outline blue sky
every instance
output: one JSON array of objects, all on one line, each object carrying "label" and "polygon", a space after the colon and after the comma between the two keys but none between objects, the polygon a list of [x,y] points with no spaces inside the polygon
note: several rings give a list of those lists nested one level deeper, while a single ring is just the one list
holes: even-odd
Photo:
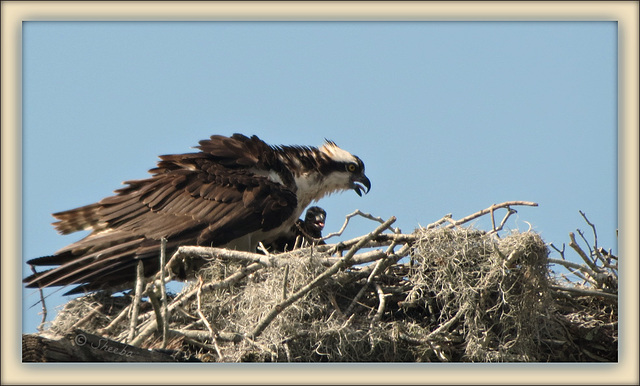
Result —
[{"label": "blue sky", "polygon": [[[530,227],[558,246],[569,241],[568,233],[580,228],[592,237],[578,210],[582,210],[598,228],[598,244],[617,253],[617,30],[616,22],[24,22],[23,27],[23,260],[50,254],[85,235],[60,236],[53,230],[51,213],[93,203],[111,194],[123,181],[146,177],[160,154],[185,153],[212,134],[254,133],[270,144],[321,145],[326,137],[363,159],[373,189],[361,199],[352,191],[325,198],[318,204],[328,211],[326,232],[339,230],[345,215],[357,209],[385,218],[397,216],[397,224],[405,233],[439,219],[448,212],[458,219],[502,201],[516,200],[536,201],[540,207],[516,207],[519,213],[507,222],[509,228],[525,231]],[[23,330],[33,332],[40,321],[37,292],[23,290]],[[377,224],[357,218],[347,230],[345,239],[373,230]],[[68,300],[56,293],[46,300],[50,310]],[[480,220],[475,226],[487,230],[488,220]],[[567,257],[577,262],[577,257],[569,250]]]}]

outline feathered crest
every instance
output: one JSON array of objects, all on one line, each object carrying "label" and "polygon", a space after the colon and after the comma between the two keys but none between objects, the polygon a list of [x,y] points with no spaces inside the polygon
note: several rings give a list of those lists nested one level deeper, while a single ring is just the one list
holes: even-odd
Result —
[{"label": "feathered crest", "polygon": [[318,149],[323,153],[333,160],[340,162],[355,162],[356,158],[349,152],[342,149],[334,142],[325,138],[325,143]]}]

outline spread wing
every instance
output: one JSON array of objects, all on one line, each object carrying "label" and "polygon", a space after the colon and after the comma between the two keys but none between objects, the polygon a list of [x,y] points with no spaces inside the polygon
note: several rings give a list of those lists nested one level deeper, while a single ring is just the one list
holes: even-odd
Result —
[{"label": "spread wing", "polygon": [[286,187],[251,172],[249,168],[258,165],[260,157],[255,151],[266,151],[257,139],[241,136],[228,138],[214,136],[211,140],[200,142],[206,152],[178,155],[162,156],[157,168],[151,170],[152,178],[126,182],[126,187],[116,191],[116,195],[104,199],[98,203],[54,214],[59,221],[53,224],[63,234],[82,229],[94,230],[89,236],[60,250],[53,255],[31,260],[27,263],[34,265],[57,265],[58,267],[25,278],[28,287],[78,284],[70,293],[107,288],[117,288],[135,281],[135,269],[138,260],[142,260],[148,276],[158,271],[160,240],[167,237],[167,253],[182,245],[220,246],[252,232],[276,228],[292,215],[297,203],[296,195]]}]

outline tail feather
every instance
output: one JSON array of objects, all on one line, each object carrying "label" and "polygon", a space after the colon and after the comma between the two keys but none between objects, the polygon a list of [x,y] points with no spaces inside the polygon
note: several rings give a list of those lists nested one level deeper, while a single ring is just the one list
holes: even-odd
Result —
[{"label": "tail feather", "polygon": [[[125,261],[118,261],[94,271],[86,273],[85,276],[75,277],[72,284],[83,283],[73,288],[64,294],[67,295],[96,291],[101,290],[117,291],[131,288],[132,283],[136,283],[136,267],[139,259],[129,259]],[[157,262],[152,259],[141,259],[143,262],[143,270],[145,279],[151,277],[158,272]]]},{"label": "tail feather", "polygon": [[[145,278],[155,275],[159,270],[160,241],[137,236],[128,236],[122,232],[112,232],[103,236],[99,234],[89,236],[66,249],[58,255],[46,256],[30,260],[26,263],[37,266],[59,265],[56,267],[30,275],[23,280],[27,288],[41,288],[53,286],[64,286],[77,285],[64,295],[100,290],[118,291],[132,287],[136,280],[136,268],[138,261],[143,260]],[[167,248],[168,257],[178,248],[180,240],[168,241]],[[110,239],[119,237],[122,243],[112,243]],[[178,276],[182,279],[186,278],[186,273],[179,272]]]},{"label": "tail feather", "polygon": [[67,251],[57,256],[34,259],[27,262],[33,265],[49,265],[53,260],[56,264],[56,259],[62,262],[58,267],[31,276],[23,280],[27,283],[27,287],[43,287],[59,285],[65,285],[83,282],[84,278],[88,273],[97,277],[103,271],[100,267],[109,266],[113,264],[124,263],[128,260],[135,260],[136,247],[140,245],[144,238],[134,238],[113,246],[108,245],[104,248],[96,248],[97,250],[92,253],[84,254],[85,250],[81,249],[77,254],[72,250]]},{"label": "tail feather", "polygon": [[68,262],[75,257],[70,254],[63,254],[61,255],[54,255],[44,256],[32,259],[27,261],[27,264],[34,266],[43,266],[60,265],[64,264]]}]

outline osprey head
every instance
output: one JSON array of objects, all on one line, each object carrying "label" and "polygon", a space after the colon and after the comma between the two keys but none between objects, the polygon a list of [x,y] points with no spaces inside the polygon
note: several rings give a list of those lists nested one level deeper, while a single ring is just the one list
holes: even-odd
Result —
[{"label": "osprey head", "polygon": [[319,150],[324,155],[326,160],[323,171],[326,176],[329,185],[334,185],[335,190],[345,190],[352,189],[361,197],[363,192],[368,193],[371,187],[371,182],[365,174],[365,168],[361,159],[340,148],[332,141],[326,140],[326,142]]},{"label": "osprey head", "polygon": [[306,213],[304,223],[308,228],[316,233],[320,233],[323,229],[325,225],[326,217],[326,211],[318,206],[309,207]]}]

